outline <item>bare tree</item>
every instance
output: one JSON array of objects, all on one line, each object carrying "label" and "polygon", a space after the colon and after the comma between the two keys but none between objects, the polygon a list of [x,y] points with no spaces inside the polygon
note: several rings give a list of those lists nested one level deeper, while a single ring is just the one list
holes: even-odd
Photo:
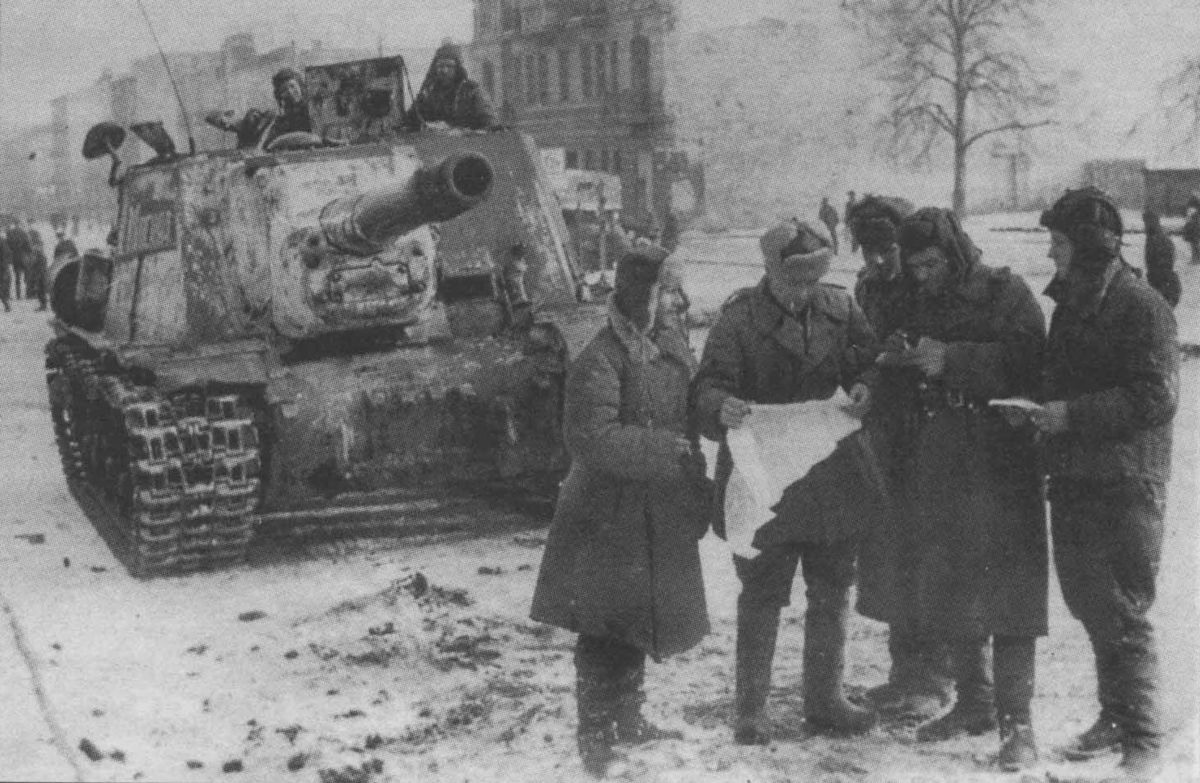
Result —
[{"label": "bare tree", "polygon": [[1039,0],[847,0],[847,10],[876,48],[883,79],[892,86],[885,123],[891,128],[893,141],[919,160],[927,159],[937,142],[948,137],[952,144],[954,182],[953,209],[961,215],[966,203],[965,183],[968,155],[974,145],[986,137],[1007,132],[1020,132],[1051,123],[1047,113],[1055,101],[1054,85],[1038,77],[1036,68],[1023,52],[1031,33],[1041,24],[1034,13]]},{"label": "bare tree", "polygon": [[1160,83],[1159,88],[1160,110],[1168,128],[1173,129],[1182,129],[1182,133],[1167,133],[1168,138],[1174,142],[1172,148],[1177,149],[1185,144],[1191,145],[1200,139],[1200,56],[1180,64],[1177,70]]}]

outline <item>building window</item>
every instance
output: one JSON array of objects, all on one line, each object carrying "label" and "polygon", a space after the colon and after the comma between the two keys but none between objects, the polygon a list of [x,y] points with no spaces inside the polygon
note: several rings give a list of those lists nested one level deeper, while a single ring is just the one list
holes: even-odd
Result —
[{"label": "building window", "polygon": [[615,41],[610,44],[609,61],[609,77],[611,86],[609,91],[614,94],[618,93],[620,88],[619,69],[619,43]]},{"label": "building window", "polygon": [[583,168],[586,170],[594,170],[595,164],[594,151],[590,149],[584,150],[583,163]]},{"label": "building window", "polygon": [[579,160],[578,151],[574,150],[567,150],[565,154],[565,168],[570,169],[577,169],[579,166]]},{"label": "building window", "polygon": [[649,92],[651,83],[650,64],[650,51],[648,38],[640,35],[632,39],[630,47],[630,87],[633,92],[643,95]]},{"label": "building window", "polygon": [[586,45],[581,48],[581,97],[589,100],[592,96],[592,47]]},{"label": "building window", "polygon": [[536,59],[534,55],[528,55],[525,59],[526,93],[526,101],[531,106],[538,104],[537,73]]},{"label": "building window", "polygon": [[560,101],[565,103],[570,101],[570,50],[563,49],[558,51],[559,79],[559,97]]},{"label": "building window", "polygon": [[481,66],[483,86],[489,97],[495,99],[495,76],[493,64],[489,60],[484,60]]},{"label": "building window", "polygon": [[547,54],[543,53],[538,55],[538,84],[539,102],[543,105],[549,105],[550,101],[550,89],[549,58]]},{"label": "building window", "polygon": [[594,46],[595,58],[595,77],[596,93],[597,97],[605,95],[608,90],[606,75],[606,47],[602,44]]}]

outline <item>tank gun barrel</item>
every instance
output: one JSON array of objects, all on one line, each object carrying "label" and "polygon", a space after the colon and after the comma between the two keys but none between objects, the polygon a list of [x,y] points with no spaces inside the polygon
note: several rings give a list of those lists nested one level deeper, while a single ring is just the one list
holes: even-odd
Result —
[{"label": "tank gun barrel", "polygon": [[321,210],[320,223],[326,242],[344,252],[364,256],[380,252],[395,238],[424,224],[452,219],[481,202],[490,190],[493,179],[493,169],[486,157],[473,153],[461,153],[421,167],[410,178],[398,184],[332,200]]}]

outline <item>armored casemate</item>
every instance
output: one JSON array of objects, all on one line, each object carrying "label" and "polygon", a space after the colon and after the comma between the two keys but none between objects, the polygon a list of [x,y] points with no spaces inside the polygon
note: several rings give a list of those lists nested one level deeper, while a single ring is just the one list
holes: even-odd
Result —
[{"label": "armored casemate", "polygon": [[261,521],[331,524],[363,518],[395,518],[494,486],[552,486],[566,466],[559,426],[565,363],[603,324],[602,307],[584,303],[559,204],[538,166],[539,157],[529,138],[509,129],[488,133],[403,132],[403,62],[386,58],[309,68],[303,77],[313,131],[291,132],[239,149],[179,154],[160,126],[130,128],[158,152],[150,162],[125,168],[116,157],[125,133],[106,123],[89,135],[85,157],[112,156],[111,180],[120,195],[115,247],[56,262],[50,287],[56,337],[47,345],[47,374],[54,425],[68,480],[106,508],[125,538],[124,556],[134,574],[167,573],[237,562]]}]

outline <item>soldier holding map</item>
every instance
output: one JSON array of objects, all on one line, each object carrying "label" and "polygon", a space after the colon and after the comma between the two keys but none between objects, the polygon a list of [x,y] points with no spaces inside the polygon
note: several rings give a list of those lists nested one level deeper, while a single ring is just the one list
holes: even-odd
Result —
[{"label": "soldier holding map", "polygon": [[[758,286],[737,291],[726,303],[707,340],[692,395],[703,435],[722,443],[716,469],[719,506],[733,467],[724,436],[727,429],[742,427],[753,403],[786,403],[829,399],[841,385],[861,409],[869,405],[869,388],[860,380],[875,359],[875,338],[861,310],[846,290],[820,282],[834,255],[828,241],[806,223],[786,223],[767,232],[760,241],[767,273]],[[733,557],[742,588],[738,599],[735,741],[741,744],[765,744],[771,739],[766,707],[781,609],[790,603],[792,580],[801,563],[806,586],[804,666],[804,710],[811,727],[845,734],[866,731],[876,722],[874,713],[849,703],[841,692],[849,586],[853,583],[856,536],[825,515],[817,513],[787,520],[791,541],[777,541],[753,558]]]}]

